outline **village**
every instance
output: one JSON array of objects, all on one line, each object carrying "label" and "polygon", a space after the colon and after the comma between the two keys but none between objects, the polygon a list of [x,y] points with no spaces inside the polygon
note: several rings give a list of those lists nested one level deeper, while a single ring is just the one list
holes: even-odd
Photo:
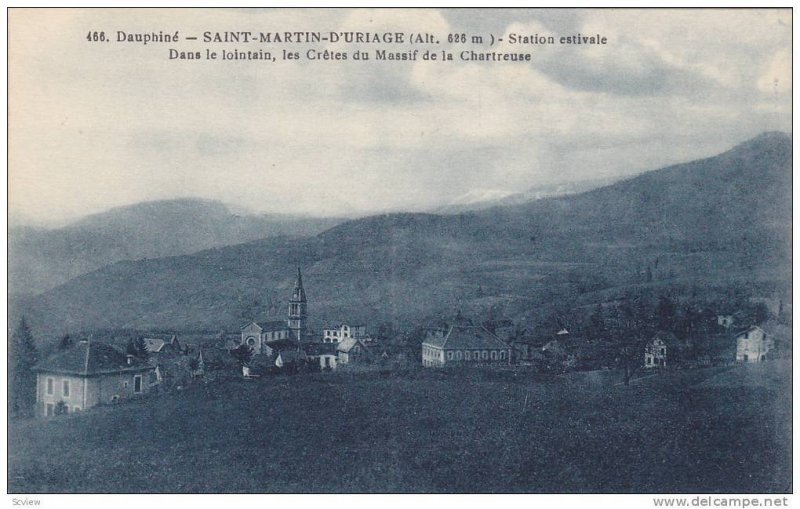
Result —
[{"label": "village", "polygon": [[630,307],[608,311],[599,305],[578,331],[564,323],[534,334],[508,319],[490,319],[477,324],[459,312],[452,320],[436,320],[402,335],[372,334],[368,325],[344,322],[326,325],[319,334],[308,329],[308,303],[301,271],[298,267],[286,319],[245,323],[237,333],[219,333],[213,339],[197,342],[173,334],[141,336],[129,340],[125,349],[90,335],[73,342],[67,335],[58,351],[33,365],[31,381],[35,384],[35,414],[44,417],[73,413],[100,405],[111,405],[133,398],[165,392],[180,391],[196,384],[207,384],[235,378],[254,380],[269,376],[345,370],[351,372],[416,368],[462,368],[473,365],[557,375],[568,371],[621,369],[626,386],[640,373],[768,361],[791,356],[791,328],[785,318],[791,314],[783,302],[757,302],[752,313],[732,312],[725,314],[679,312],[669,299],[662,298],[650,312]]}]

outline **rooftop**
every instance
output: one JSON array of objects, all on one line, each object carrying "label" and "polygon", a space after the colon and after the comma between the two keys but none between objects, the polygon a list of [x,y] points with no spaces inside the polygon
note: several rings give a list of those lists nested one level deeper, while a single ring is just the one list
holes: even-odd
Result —
[{"label": "rooftop", "polygon": [[37,371],[81,375],[86,376],[127,371],[139,371],[152,369],[152,366],[137,358],[131,358],[131,364],[128,364],[128,356],[113,346],[105,343],[84,341],[77,344],[65,351],[56,354],[39,363],[33,369]]},{"label": "rooftop", "polygon": [[446,349],[469,349],[500,348],[507,349],[509,346],[482,326],[468,325],[452,325],[445,334],[430,334],[423,344],[428,346]]}]

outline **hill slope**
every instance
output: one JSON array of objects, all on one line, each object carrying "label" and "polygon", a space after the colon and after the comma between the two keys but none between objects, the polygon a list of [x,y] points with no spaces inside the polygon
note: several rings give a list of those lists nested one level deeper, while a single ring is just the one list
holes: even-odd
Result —
[{"label": "hill slope", "polygon": [[131,260],[187,254],[214,247],[239,243],[275,235],[310,235],[336,224],[337,220],[306,218],[287,216],[245,216],[232,214],[222,203],[204,200],[185,199],[143,203],[119,208],[91,216],[63,228],[49,229],[26,227],[13,227],[9,234],[9,273],[11,293],[33,294],[50,289],[80,275],[121,260]]},{"label": "hill slope", "polygon": [[[53,332],[76,329],[134,327],[233,329],[243,320],[284,314],[295,265],[303,266],[312,326],[335,319],[417,321],[426,316],[456,311],[484,312],[493,305],[510,317],[528,316],[559,301],[587,304],[633,291],[658,291],[668,286],[688,291],[735,285],[770,288],[788,284],[791,272],[791,138],[775,133],[758,137],[716,157],[661,169],[587,193],[459,215],[393,214],[348,221],[318,235],[302,239],[274,238],[177,257],[118,263],[81,277],[21,304],[34,327]],[[655,274],[651,280],[641,279],[644,266]]]}]

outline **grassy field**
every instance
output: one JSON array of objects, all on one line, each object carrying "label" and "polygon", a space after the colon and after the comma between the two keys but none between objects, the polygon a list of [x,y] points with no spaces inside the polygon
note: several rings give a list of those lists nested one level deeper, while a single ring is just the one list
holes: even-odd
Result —
[{"label": "grassy field", "polygon": [[614,373],[576,373],[554,378],[541,378],[520,370],[411,371],[399,373],[337,373],[230,382],[42,421],[12,421],[9,426],[9,490],[14,493],[74,492],[159,493],[216,492],[622,492],[791,492],[791,366],[787,363],[770,362],[759,365],[672,372],[645,377],[625,388]]}]

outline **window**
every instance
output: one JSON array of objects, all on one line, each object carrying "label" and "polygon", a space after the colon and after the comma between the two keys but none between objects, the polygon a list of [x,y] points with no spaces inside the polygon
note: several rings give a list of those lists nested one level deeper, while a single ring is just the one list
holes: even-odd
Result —
[{"label": "window", "polygon": [[62,385],[63,396],[65,397],[69,397],[70,393],[70,391],[69,380],[63,380]]},{"label": "window", "polygon": [[453,352],[452,351],[448,351],[447,354],[447,358],[448,360],[452,360],[453,356]]},{"label": "window", "polygon": [[49,396],[54,394],[54,379],[52,378],[47,378],[47,383],[46,392]]},{"label": "window", "polygon": [[491,358],[492,360],[496,360],[497,358],[497,352],[495,351],[491,351]]},{"label": "window", "polygon": [[501,360],[505,360],[506,358],[506,353],[505,351],[501,351],[500,354],[500,358]]},{"label": "window", "polygon": [[460,361],[461,359],[462,361],[462,351],[456,351],[456,359]]},{"label": "window", "polygon": [[125,382],[124,380],[122,384],[123,388],[128,388],[129,384],[127,380]]},{"label": "window", "polygon": [[482,353],[482,357],[484,360],[488,360],[489,356],[488,351],[485,351],[485,349]]},{"label": "window", "polygon": [[52,416],[54,413],[54,404],[50,403],[47,403],[45,409],[45,415],[48,416]]},{"label": "window", "polygon": [[467,361],[471,360],[471,352],[469,351],[465,351],[464,353],[464,357]]},{"label": "window", "polygon": [[142,376],[140,375],[135,375],[134,378],[134,393],[138,394],[142,392]]}]

